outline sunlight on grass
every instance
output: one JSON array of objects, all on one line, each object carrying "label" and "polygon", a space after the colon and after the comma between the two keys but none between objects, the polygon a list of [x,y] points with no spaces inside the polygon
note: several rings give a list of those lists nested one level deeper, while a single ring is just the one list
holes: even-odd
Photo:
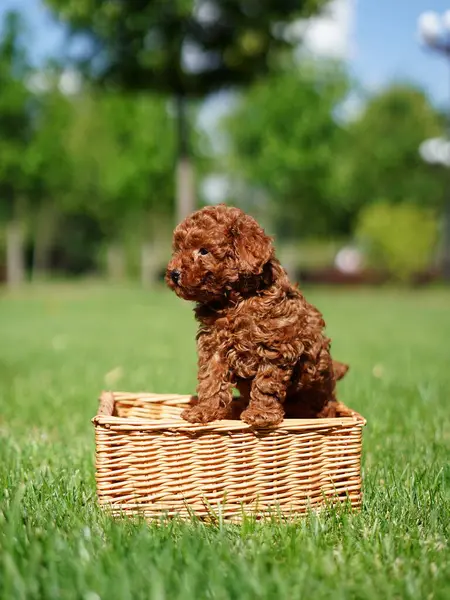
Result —
[{"label": "sunlight on grass", "polygon": [[105,387],[132,391],[191,392],[196,385],[195,326],[190,306],[163,290],[107,289],[97,285],[75,287],[66,284],[1,297],[0,326],[2,341],[0,353],[0,597],[99,600],[148,598],[161,600],[287,598],[384,598],[443,599],[449,596],[450,448],[449,391],[450,292],[439,290],[414,293],[389,291],[310,291],[306,295],[323,310],[333,341],[334,356],[351,364],[351,371],[339,387],[341,399],[368,419],[364,434],[364,505],[359,515],[340,510],[289,524],[244,522],[241,526],[172,522],[163,526],[110,519],[96,507],[93,465],[93,428],[90,421],[96,410],[98,393]]}]

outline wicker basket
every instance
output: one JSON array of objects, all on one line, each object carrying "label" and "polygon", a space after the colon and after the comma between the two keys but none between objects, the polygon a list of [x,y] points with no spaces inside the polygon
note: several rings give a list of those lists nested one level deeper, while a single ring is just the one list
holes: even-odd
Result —
[{"label": "wicker basket", "polygon": [[180,412],[191,400],[191,396],[117,393],[102,393],[98,414],[94,418],[96,445],[96,477],[99,502],[116,514],[140,514],[148,518],[160,516],[196,516],[202,518],[216,517],[239,520],[244,514],[259,517],[269,515],[298,515],[336,501],[349,501],[353,507],[359,507],[361,500],[361,475],[360,464],[362,428],[366,421],[355,412],[354,418],[318,419],[288,419],[274,429],[254,430],[239,420],[218,421],[207,425],[193,425],[180,419]]}]

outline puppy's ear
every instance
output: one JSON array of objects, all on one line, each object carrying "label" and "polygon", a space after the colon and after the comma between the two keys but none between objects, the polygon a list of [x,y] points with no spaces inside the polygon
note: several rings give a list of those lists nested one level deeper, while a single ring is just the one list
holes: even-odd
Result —
[{"label": "puppy's ear", "polygon": [[239,271],[243,273],[256,275],[262,273],[264,265],[273,257],[273,250],[272,241],[270,237],[266,235],[264,231],[253,218],[240,211],[230,230],[236,260],[238,264]]}]

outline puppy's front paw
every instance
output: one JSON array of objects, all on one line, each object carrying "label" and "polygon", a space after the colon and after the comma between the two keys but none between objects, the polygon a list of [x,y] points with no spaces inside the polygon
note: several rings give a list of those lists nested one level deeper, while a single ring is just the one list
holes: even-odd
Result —
[{"label": "puppy's front paw", "polygon": [[181,417],[185,420],[192,423],[200,423],[205,424],[217,420],[225,418],[227,416],[226,411],[222,411],[212,410],[206,406],[196,405],[186,409],[181,413]]},{"label": "puppy's front paw", "polygon": [[277,425],[282,422],[284,414],[282,410],[278,411],[264,411],[260,409],[250,407],[241,414],[241,419],[248,424],[254,427],[261,428],[273,427]]}]

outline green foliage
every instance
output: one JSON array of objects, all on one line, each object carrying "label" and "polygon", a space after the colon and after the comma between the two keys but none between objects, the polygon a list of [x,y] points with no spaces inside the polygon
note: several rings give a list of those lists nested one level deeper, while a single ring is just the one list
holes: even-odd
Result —
[{"label": "green foliage", "polygon": [[[282,238],[293,244],[322,236],[348,236],[353,230],[360,211],[380,198],[388,198],[392,204],[407,202],[440,210],[444,196],[444,169],[430,167],[422,162],[417,149],[424,139],[441,134],[444,121],[422,92],[408,85],[394,85],[371,98],[361,116],[350,123],[337,122],[335,110],[351,86],[340,64],[292,62],[292,40],[286,43],[286,26],[300,14],[310,14],[327,4],[323,1],[236,0],[111,2],[104,0],[46,0],[74,32],[85,32],[98,59],[88,56],[89,74],[104,86],[91,86],[85,81],[79,94],[64,96],[57,84],[63,67],[48,67],[51,83],[47,91],[37,93],[30,85],[31,68],[24,44],[24,25],[16,13],[6,15],[0,44],[0,219],[19,218],[34,233],[51,211],[55,217],[59,250],[66,240],[82,240],[77,247],[87,246],[74,229],[85,222],[90,247],[118,241],[134,250],[144,238],[151,238],[173,218],[175,189],[173,179],[177,140],[183,125],[175,105],[168,105],[168,96],[196,98],[228,85],[246,87],[232,113],[223,123],[228,142],[226,164],[216,165],[195,125],[196,103],[191,101],[187,111],[193,130],[192,146],[203,176],[212,170],[229,172],[237,184],[232,200],[253,211]],[[198,48],[195,69],[185,65],[187,49]]]},{"label": "green foliage", "polygon": [[99,219],[105,234],[115,236],[123,230],[129,219],[138,219],[143,227],[149,229],[150,222],[143,223],[144,215],[152,214],[155,218],[170,214],[173,209],[173,179],[174,127],[164,100],[144,95],[132,97],[117,93],[85,93],[74,105],[74,117],[68,140],[74,172],[74,198],[77,206],[81,200],[82,208]]},{"label": "green foliage", "polygon": [[432,210],[420,208],[409,203],[394,204],[383,202],[367,206],[361,212],[356,230],[356,234],[366,247],[370,261],[374,266],[385,269],[397,280],[407,282],[413,276],[429,266],[436,243],[437,237],[437,222]]},{"label": "green foliage", "polygon": [[392,292],[310,292],[306,297],[321,308],[327,321],[336,357],[351,363],[351,371],[339,386],[339,397],[369,420],[363,432],[363,509],[354,515],[338,510],[289,523],[247,522],[241,525],[169,522],[161,525],[108,517],[96,506],[94,468],[94,431],[90,421],[96,410],[100,388],[186,393],[195,387],[195,325],[190,306],[169,292],[59,285],[2,297],[0,363],[0,597],[5,599],[88,600],[274,600],[378,600],[383,599],[444,600],[448,599],[450,552],[449,392],[448,343],[450,336],[449,290],[435,290],[416,294]]},{"label": "green foliage", "polygon": [[67,139],[68,132],[73,125],[73,115],[74,107],[71,99],[60,92],[57,86],[58,73],[49,74],[49,89],[44,93],[34,94],[33,126],[27,150],[23,158],[23,167],[26,180],[27,195],[35,197],[37,201],[44,201],[51,200],[58,204],[58,208],[62,211],[67,203],[67,196],[73,184],[73,174]]},{"label": "green foliage", "polygon": [[25,179],[23,171],[23,159],[31,133],[30,95],[25,84],[26,77],[28,72],[27,58],[24,49],[23,41],[24,25],[22,20],[17,13],[11,12],[5,16],[2,34],[0,38],[0,183],[0,216],[11,218],[18,210],[18,197],[24,193]]},{"label": "green foliage", "polygon": [[[94,78],[116,83],[127,89],[151,89],[178,96],[202,96],[227,85],[247,85],[249,81],[269,71],[274,51],[295,47],[299,40],[292,39],[288,42],[283,30],[292,20],[315,13],[326,4],[326,0],[214,0],[177,0],[170,2],[155,0],[112,2],[108,0],[47,0],[47,4],[76,31],[88,36],[92,43],[92,57],[86,66]],[[192,58],[192,66],[186,57],[187,53]],[[95,59],[101,49],[101,61]]]},{"label": "green foliage", "polygon": [[231,170],[251,186],[262,187],[268,195],[279,234],[311,236],[338,228],[340,207],[334,193],[333,171],[342,133],[333,116],[334,108],[344,97],[348,89],[348,82],[345,74],[339,65],[329,64],[303,65],[302,70],[295,64],[264,81],[255,84],[241,98],[232,114],[225,119],[224,128],[228,135]]},{"label": "green foliage", "polygon": [[407,201],[419,205],[440,206],[444,197],[445,174],[443,169],[434,170],[422,160],[419,154],[419,146],[427,138],[443,135],[444,123],[442,115],[437,112],[423,92],[409,85],[394,85],[384,90],[369,100],[365,109],[361,116],[349,126],[346,143],[342,150],[337,189],[350,209],[356,212],[362,207],[381,198],[389,198],[392,203]]},{"label": "green foliage", "polygon": [[[78,63],[92,80],[115,89],[159,92],[176,99],[177,128],[177,145],[176,154],[178,159],[189,157],[189,132],[186,121],[186,98],[202,98],[225,87],[246,86],[252,81],[270,72],[277,64],[282,53],[297,47],[299,40],[288,34],[288,24],[295,20],[315,13],[327,4],[328,0],[180,0],[163,2],[159,0],[145,0],[125,2],[112,2],[108,0],[47,0],[47,4],[67,23],[72,31],[83,35],[86,48],[91,48]],[[195,207],[195,192],[191,183],[180,180],[177,186],[177,214],[193,211]],[[181,186],[186,186],[184,202],[181,193]]]}]

